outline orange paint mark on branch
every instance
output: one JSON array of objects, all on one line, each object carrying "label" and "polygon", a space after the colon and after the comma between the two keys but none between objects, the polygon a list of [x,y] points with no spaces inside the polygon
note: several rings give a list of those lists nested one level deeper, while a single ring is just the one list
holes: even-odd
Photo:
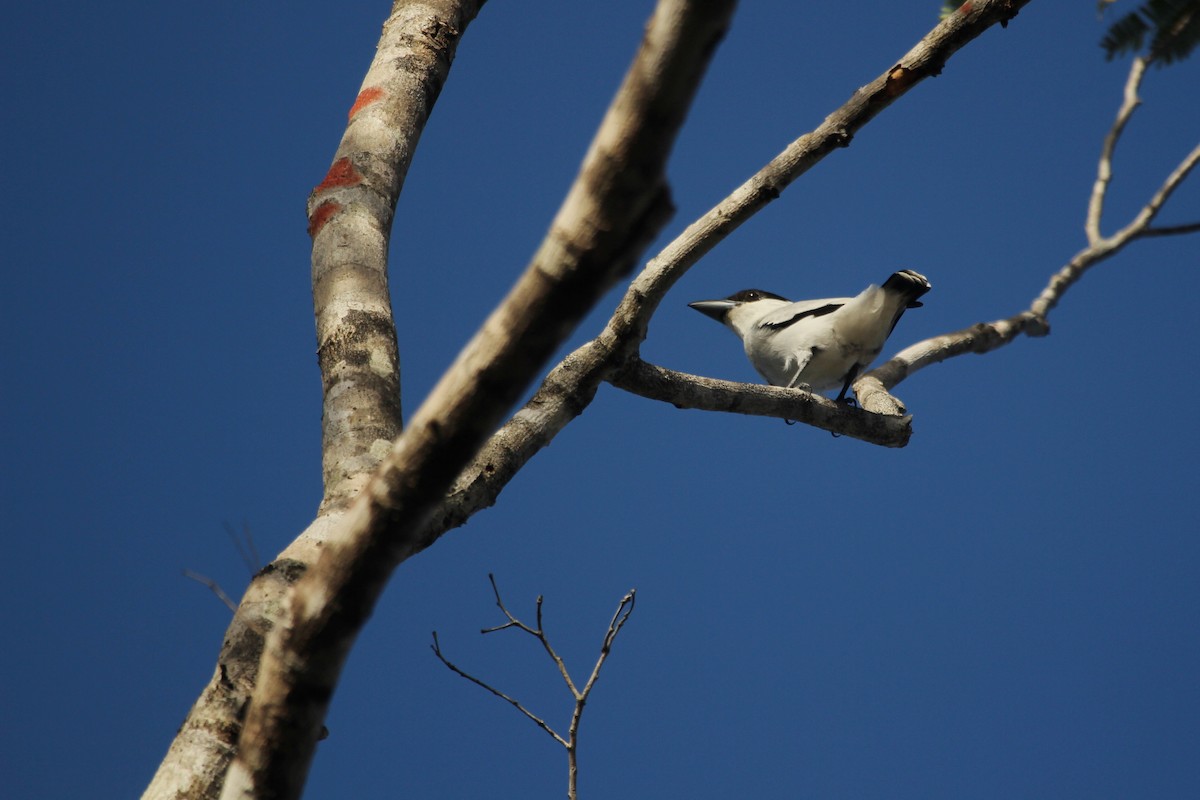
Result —
[{"label": "orange paint mark on branch", "polygon": [[332,164],[324,180],[314,189],[318,193],[332,189],[356,185],[362,181],[362,177],[348,157],[343,157]]},{"label": "orange paint mark on branch", "polygon": [[900,65],[896,65],[889,74],[886,85],[887,94],[891,97],[895,97],[904,92],[917,78],[915,71],[907,69]]},{"label": "orange paint mark on branch", "polygon": [[327,201],[317,206],[309,218],[308,231],[310,238],[315,238],[320,231],[328,221],[340,211],[342,210],[343,206],[335,201]]},{"label": "orange paint mark on branch", "polygon": [[348,119],[352,119],[361,109],[379,100],[384,94],[384,90],[378,87],[371,87],[361,91],[348,113]]}]

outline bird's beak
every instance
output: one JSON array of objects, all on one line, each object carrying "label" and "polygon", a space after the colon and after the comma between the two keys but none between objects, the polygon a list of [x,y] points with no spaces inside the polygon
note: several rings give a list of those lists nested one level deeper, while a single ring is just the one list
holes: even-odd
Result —
[{"label": "bird's beak", "polygon": [[736,302],[725,299],[719,300],[700,301],[689,303],[690,307],[719,322],[723,322],[728,311],[738,305]]}]

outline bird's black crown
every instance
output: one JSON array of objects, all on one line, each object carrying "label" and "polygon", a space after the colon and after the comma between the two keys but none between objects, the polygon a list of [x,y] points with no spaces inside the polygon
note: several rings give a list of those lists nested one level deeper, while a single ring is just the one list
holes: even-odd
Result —
[{"label": "bird's black crown", "polygon": [[787,299],[779,295],[759,289],[744,289],[726,298],[731,301],[740,303],[747,302],[751,302],[762,299],[774,299],[787,302]]}]

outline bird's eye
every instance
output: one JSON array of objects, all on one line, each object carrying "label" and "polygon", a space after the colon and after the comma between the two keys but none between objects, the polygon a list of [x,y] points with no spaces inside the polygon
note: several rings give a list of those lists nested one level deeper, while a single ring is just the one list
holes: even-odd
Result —
[{"label": "bird's eye", "polygon": [[753,302],[767,298],[782,299],[777,295],[762,290],[754,289],[744,289],[730,296],[727,299],[736,303],[742,303]]}]

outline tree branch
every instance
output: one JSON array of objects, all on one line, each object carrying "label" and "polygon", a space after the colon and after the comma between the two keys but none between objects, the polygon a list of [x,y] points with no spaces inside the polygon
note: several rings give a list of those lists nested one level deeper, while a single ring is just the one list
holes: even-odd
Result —
[{"label": "tree branch", "polygon": [[1196,222],[1169,226],[1154,226],[1148,227],[1144,230],[1142,235],[1146,237],[1171,236],[1191,233],[1200,232],[1200,221]]},{"label": "tree branch", "polygon": [[396,0],[384,26],[377,51],[350,112],[347,128],[325,179],[313,190],[308,202],[309,232],[313,240],[312,283],[323,396],[322,441],[324,492],[321,509],[345,504],[360,491],[401,430],[399,358],[388,284],[388,248],[395,208],[419,138],[445,82],[462,33],[486,0]]},{"label": "tree branch", "polygon": [[559,743],[565,747],[569,746],[568,741],[554,730],[549,724],[531,712],[515,699],[478,678],[464,671],[448,660],[442,653],[436,630],[432,634],[433,642],[431,648],[437,658],[449,669],[462,677],[486,690],[509,703],[547,733]]},{"label": "tree branch", "polygon": [[569,674],[564,662],[553,649],[545,635],[542,620],[543,597],[539,595],[536,601],[536,628],[532,628],[523,623],[508,611],[503,603],[493,574],[489,573],[488,577],[491,584],[497,605],[508,620],[506,624],[481,630],[481,633],[486,634],[512,627],[515,627],[537,638],[555,664],[560,674],[574,698],[578,699],[579,693]]},{"label": "tree branch", "polygon": [[511,628],[515,628],[535,637],[556,665],[572,694],[574,707],[566,739],[552,729],[546,722],[532,713],[518,701],[487,683],[465,672],[446,659],[441,651],[436,632],[433,633],[432,650],[440,661],[455,673],[507,701],[566,748],[568,755],[568,799],[573,800],[577,797],[577,775],[578,733],[584,708],[619,632],[631,615],[635,604],[636,590],[632,589],[622,598],[608,626],[596,664],[582,690],[577,689],[569,674],[565,664],[552,647],[542,625],[542,610],[543,598],[539,595],[536,602],[537,616],[536,627],[530,627],[511,614],[504,605],[493,575],[489,575],[496,602],[508,621],[501,625],[481,630],[485,634]]},{"label": "tree branch", "polygon": [[[399,395],[374,380],[390,381],[395,359],[386,352],[394,343],[383,269],[389,218],[361,184],[367,181],[398,190],[408,161],[397,162],[388,180],[376,181],[388,171],[368,156],[369,169],[356,167],[364,158],[340,147],[334,162],[347,168],[345,174],[332,170],[310,201],[310,228],[314,237],[315,282],[334,281],[315,291],[319,331],[330,330],[320,319],[348,323],[343,334],[320,333],[325,395],[325,500],[315,521],[252,581],[225,636],[213,678],[197,700],[143,798],[215,798],[238,742],[251,692],[259,682],[259,660],[265,634],[277,623],[286,594],[331,542],[369,524],[344,504],[379,457],[388,426],[399,429]],[[411,535],[398,531],[415,553],[492,503],[515,473],[591,402],[601,382],[637,351],[651,316],[665,293],[686,269],[826,154],[850,139],[839,132],[856,119],[858,128],[913,85],[917,64],[905,60],[853,96],[833,117],[846,124],[829,124],[798,140],[762,171],[688,229],[651,262],[627,292],[617,313],[601,335],[576,350],[550,371],[530,401],[487,441],[434,511],[425,520]],[[960,47],[996,22],[1005,22],[1029,1],[980,0],[937,27],[912,50],[931,75]],[[398,88],[381,95],[374,90],[382,85],[369,74],[351,114],[351,127],[359,127],[364,142],[386,143],[376,151],[364,144],[360,152],[390,152],[409,159],[417,137],[401,136],[388,146],[387,115],[411,111],[390,105],[404,94]],[[338,262],[336,230],[345,223],[347,237],[359,234],[378,245],[362,259]],[[360,417],[334,398],[334,388],[362,389],[363,407],[377,410]],[[379,323],[372,331],[357,333],[349,316],[359,295],[370,300],[364,325]],[[379,367],[356,373],[323,369],[337,360]],[[416,85],[440,88],[443,78],[413,79]],[[383,37],[402,37],[401,25],[388,24]],[[477,10],[482,1],[462,0],[449,5]],[[398,51],[381,44],[376,64]],[[341,182],[360,187],[357,194],[340,195]],[[337,200],[355,196],[366,209]],[[423,120],[429,109],[413,108],[410,113]],[[395,18],[406,5],[398,2],[392,11]],[[769,179],[774,165],[779,167],[779,179]],[[418,23],[408,38],[420,38]],[[411,69],[416,60],[396,62]],[[346,355],[330,359],[341,346]],[[345,309],[340,318],[331,302]],[[413,97],[433,97],[421,89]],[[873,113],[861,116],[864,103]],[[382,347],[382,356],[367,348]]]},{"label": "tree branch", "polygon": [[1122,102],[1115,121],[1104,140],[1098,164],[1097,178],[1088,204],[1085,226],[1085,230],[1090,246],[1096,246],[1103,240],[1100,225],[1107,190],[1112,177],[1112,159],[1118,141],[1127,123],[1141,103],[1138,93],[1148,62],[1143,56],[1136,56],[1133,61],[1126,83]]},{"label": "tree branch", "polygon": [[323,497],[318,518],[272,562],[254,576],[224,637],[214,675],[193,706],[143,796],[143,800],[211,800],[218,795],[237,744],[247,703],[257,678],[264,637],[276,621],[282,597],[317,556],[327,532],[344,516],[346,500],[360,489],[401,428],[397,346],[387,283],[388,239],[395,205],[422,129],[444,83],[460,36],[485,0],[396,0],[384,25],[377,51],[350,112],[348,125],[328,173],[309,198],[309,232],[313,239],[312,268],[314,304],[323,394]]},{"label": "tree branch", "polygon": [[[421,549],[430,545],[446,531],[464,524],[473,514],[494,504],[501,491],[519,470],[592,402],[600,383],[621,372],[623,363],[637,356],[651,317],[666,293],[690,267],[750,217],[780,195],[786,186],[850,138],[846,135],[860,129],[922,77],[936,74],[954,53],[994,24],[1005,24],[1029,1],[984,0],[954,13],[923,37],[900,62],[857,91],[815,131],[800,137],[732,193],[686,229],[649,262],[632,283],[602,333],[570,354],[548,374],[533,397],[486,443],[419,534]],[[799,418],[793,409],[779,416]]]},{"label": "tree branch", "polygon": [[184,576],[197,582],[205,586],[232,612],[237,612],[237,605],[220,586],[216,581],[204,575],[186,568],[182,570]]},{"label": "tree branch", "polygon": [[855,395],[863,408],[875,414],[884,415],[903,411],[904,405],[889,393],[890,389],[912,374],[925,367],[965,353],[983,354],[1009,343],[1019,335],[1042,336],[1048,334],[1049,328],[1044,318],[1027,310],[1007,319],[988,323],[980,323],[959,331],[938,336],[919,342],[904,349],[887,362],[865,374],[854,383]]},{"label": "tree branch", "polygon": [[774,417],[802,422],[841,435],[845,435],[873,444],[890,447],[904,447],[911,435],[911,418],[901,410],[892,416],[871,413],[832,401],[820,395],[800,390],[766,385],[741,383],[696,376],[659,367],[634,358],[610,379],[614,386],[644,397],[670,403],[676,407]]},{"label": "tree branch", "polygon": [[613,281],[632,268],[671,210],[664,179],[666,158],[712,52],[728,24],[733,2],[662,0],[648,26],[639,52],[599,129],[576,180],[530,266],[422,404],[381,465],[326,542],[320,559],[294,586],[283,620],[268,635],[256,686],[221,796],[225,798],[293,798],[299,796],[326,709],[350,646],[372,610],[393,568],[418,549],[417,533],[458,475],[547,359]]},{"label": "tree branch", "polygon": [[[1111,238],[1115,242],[1123,244],[1128,240],[1146,235],[1150,225],[1169,198],[1200,162],[1200,143],[1180,162],[1131,223]],[[1190,225],[1184,225],[1181,232],[1190,232]],[[1160,232],[1156,235],[1164,235]]]},{"label": "tree branch", "polygon": [[894,358],[862,376],[854,384],[855,392],[863,408],[880,413],[890,413],[903,405],[888,392],[902,380],[925,367],[965,353],[984,353],[1010,343],[1022,334],[1037,337],[1049,334],[1048,316],[1071,286],[1093,267],[1118,253],[1136,239],[1151,236],[1179,235],[1200,231],[1200,222],[1154,228],[1151,224],[1172,194],[1200,162],[1200,144],[1187,154],[1128,224],[1110,237],[1101,236],[1099,222],[1112,172],[1112,157],[1117,139],[1138,103],[1137,94],[1148,61],[1138,56],[1132,64],[1117,120],[1106,136],[1099,162],[1098,177],[1089,200],[1086,227],[1088,245],[1051,277],[1047,285],[1027,310],[1001,321],[979,324],[917,343],[901,351]]}]

